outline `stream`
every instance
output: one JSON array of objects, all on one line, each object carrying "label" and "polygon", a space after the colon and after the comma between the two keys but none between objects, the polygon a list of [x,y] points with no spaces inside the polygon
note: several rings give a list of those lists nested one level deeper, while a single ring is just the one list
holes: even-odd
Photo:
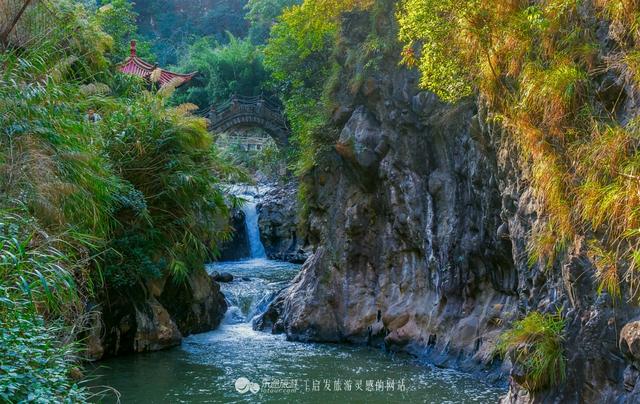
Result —
[{"label": "stream", "polygon": [[[187,337],[180,347],[160,352],[126,356],[104,361],[96,371],[93,384],[111,386],[119,392],[122,403],[328,403],[388,403],[392,402],[457,403],[495,403],[504,390],[482,383],[463,373],[429,366],[405,355],[392,355],[375,348],[330,344],[309,344],[287,341],[284,335],[273,335],[252,330],[252,318],[264,311],[277,292],[284,288],[300,270],[300,265],[267,260],[260,242],[254,203],[248,203],[245,208],[246,220],[253,258],[242,261],[216,263],[208,266],[209,272],[231,273],[234,277],[233,282],[220,285],[230,307],[222,324],[216,331]],[[98,402],[117,402],[118,398],[111,393]]]}]

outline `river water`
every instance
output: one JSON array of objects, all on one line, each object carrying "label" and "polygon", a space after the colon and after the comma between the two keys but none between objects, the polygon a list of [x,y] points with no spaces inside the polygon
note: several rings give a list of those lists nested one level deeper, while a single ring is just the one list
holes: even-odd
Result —
[{"label": "river water", "polygon": [[[253,331],[252,319],[264,310],[275,294],[289,283],[301,268],[297,265],[255,258],[238,262],[217,263],[209,266],[209,271],[228,272],[234,276],[234,281],[221,286],[230,307],[222,325],[215,331],[186,338],[181,346],[167,351],[121,357],[102,362],[95,372],[96,380],[91,384],[111,386],[118,391],[120,401],[126,403],[374,403],[495,403],[504,390],[487,385],[459,372],[431,367],[407,356],[393,355],[374,348],[327,344],[308,344],[286,341],[285,336]],[[115,394],[109,394],[95,401],[109,403],[119,401]],[[260,254],[260,247],[253,245],[251,250]],[[254,233],[250,232],[253,244],[257,242]],[[248,216],[247,224],[256,226]]]}]

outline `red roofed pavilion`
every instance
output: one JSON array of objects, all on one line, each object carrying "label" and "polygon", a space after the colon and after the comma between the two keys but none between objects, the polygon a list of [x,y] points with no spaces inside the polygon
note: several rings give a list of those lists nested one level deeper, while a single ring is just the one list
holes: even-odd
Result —
[{"label": "red roofed pavilion", "polygon": [[[137,56],[136,51],[136,41],[132,39],[130,57],[117,68],[124,73],[138,76],[148,80],[151,80],[152,73],[155,76],[153,80],[158,82],[161,88],[169,84],[173,84],[177,88],[191,80],[197,73],[197,72],[186,74],[177,73],[162,69],[155,65],[145,61]],[[154,73],[156,70],[160,72],[158,77],[158,72]]]}]

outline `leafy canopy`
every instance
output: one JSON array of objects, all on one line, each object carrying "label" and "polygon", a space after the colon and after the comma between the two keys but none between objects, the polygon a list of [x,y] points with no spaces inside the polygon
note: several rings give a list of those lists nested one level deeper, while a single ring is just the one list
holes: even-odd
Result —
[{"label": "leafy canopy", "polygon": [[202,108],[228,100],[232,94],[247,96],[261,95],[264,84],[268,76],[264,66],[262,53],[247,39],[238,39],[229,33],[229,42],[224,45],[220,45],[211,38],[202,38],[189,47],[188,55],[181,63],[179,68],[183,71],[198,71],[198,75],[192,81],[187,89],[176,94],[176,102],[195,104]]}]

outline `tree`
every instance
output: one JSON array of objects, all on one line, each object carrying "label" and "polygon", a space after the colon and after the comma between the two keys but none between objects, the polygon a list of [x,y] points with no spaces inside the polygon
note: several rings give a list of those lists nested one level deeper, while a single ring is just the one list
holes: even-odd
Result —
[{"label": "tree", "polygon": [[[138,34],[136,20],[138,15],[133,8],[133,4],[126,0],[111,0],[98,9],[95,15],[97,21],[103,30],[113,38],[113,46],[108,55],[109,59],[115,63],[123,62],[129,55],[129,44],[132,39],[137,39]],[[139,40],[138,47],[138,54],[145,59],[153,61],[155,59],[151,53],[149,43]]]},{"label": "tree", "polygon": [[198,71],[199,73],[187,90],[177,95],[176,100],[181,103],[192,103],[202,107],[225,101],[233,94],[249,96],[259,95],[262,91],[267,75],[264,67],[262,54],[248,39],[240,40],[229,33],[229,43],[220,47],[212,38],[204,38],[196,42],[189,48],[188,55],[180,65],[180,69],[184,71]]},{"label": "tree", "polygon": [[292,143],[293,147],[291,159],[295,161],[299,170],[303,171],[314,164],[315,154],[318,150],[313,134],[325,121],[325,109],[322,95],[332,73],[332,55],[338,32],[340,15],[344,12],[369,7],[372,2],[367,0],[306,0],[301,4],[295,5],[285,10],[271,30],[270,36],[264,50],[265,56],[265,64],[272,74],[272,91],[277,92],[284,101],[286,112],[293,131]]},{"label": "tree", "polygon": [[196,0],[192,1],[176,0],[136,0],[134,7],[135,11],[139,14],[138,21],[140,32],[152,45],[153,52],[158,56],[158,62],[162,65],[175,64],[180,62],[183,54],[191,44],[203,37],[213,37],[218,43],[225,44],[228,40],[227,32],[231,32],[235,37],[244,37],[248,29],[248,23],[244,17],[246,0]]},{"label": "tree", "polygon": [[302,0],[249,0],[245,8],[247,13],[245,18],[250,22],[249,37],[254,44],[261,44],[265,42],[269,36],[271,28],[277,21],[277,19],[285,9],[294,5],[300,4]]}]

